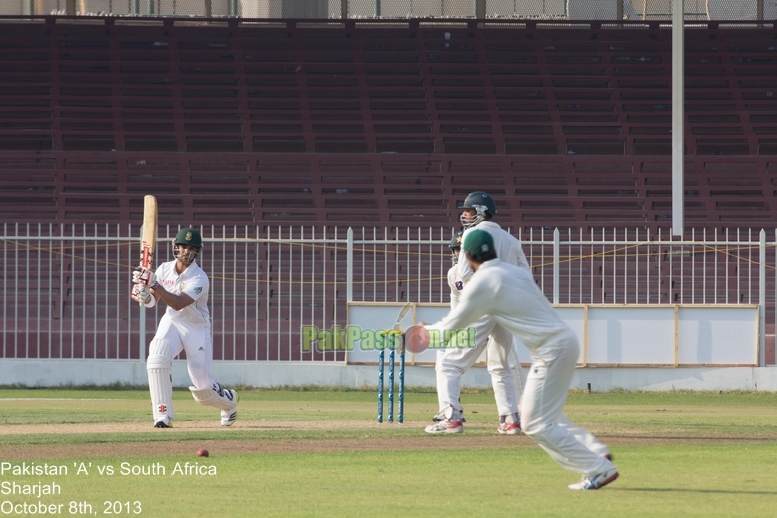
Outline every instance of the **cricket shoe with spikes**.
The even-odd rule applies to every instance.
[[[431,434],[442,434],[459,433],[463,433],[463,423],[459,420],[452,421],[450,420],[446,419],[435,424],[429,425],[425,428],[425,432]]]
[[[157,428],[173,428],[172,421],[168,416],[164,415],[162,417],[155,422],[154,427]]]
[[[588,477],[583,477],[581,481],[575,484],[568,485],[568,488],[572,490],[596,490],[603,487],[617,479],[619,475],[616,469],[614,468],[602,473]]]
[[[521,435],[521,428],[519,423],[513,423],[503,422],[498,425],[498,433],[505,435]]]
[[[440,422],[446,420],[445,412],[442,412],[438,414],[434,416],[433,416],[432,420],[435,422]],[[466,420],[463,415],[463,411],[462,409],[462,414],[459,420],[461,422],[465,424]]]
[[[237,416],[237,411],[236,407],[230,410],[221,410],[221,426],[229,426],[233,425],[236,420]],[[226,393],[231,393],[232,398],[237,406],[237,404],[239,399],[237,391],[228,389],[224,389],[223,391],[226,397]]]

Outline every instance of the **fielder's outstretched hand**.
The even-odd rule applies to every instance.
[[[150,297],[150,289],[148,286],[140,284],[134,284],[132,290],[131,294],[131,298],[136,301],[145,304]]]
[[[132,282],[135,284],[139,284],[152,287],[156,285],[157,279],[155,273],[149,269],[141,266],[137,266],[133,271],[132,278]]]

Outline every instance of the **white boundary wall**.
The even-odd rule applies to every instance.
[[[736,390],[777,392],[777,367],[753,367],[607,368],[583,367],[576,370],[571,388],[598,392],[614,389],[657,391],[685,390],[704,391]],[[377,368],[372,365],[323,364],[311,362],[250,363],[229,361],[217,361],[212,365],[215,378],[229,386],[270,387],[312,385],[357,388],[375,388],[377,380]],[[0,375],[5,385],[21,384],[31,387],[54,387],[70,385],[109,385],[113,384],[146,385],[147,377],[144,362],[105,360],[68,360],[55,362],[42,360],[4,360],[0,365]],[[405,382],[407,386],[435,388],[435,374],[433,366],[407,366]],[[463,376],[464,387],[491,388],[491,381],[485,367],[475,366]],[[186,387],[190,384],[184,361],[176,360],[173,365],[174,386]]]

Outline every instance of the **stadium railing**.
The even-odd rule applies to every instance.
[[[342,351],[302,351],[299,337],[301,325],[314,325],[322,329],[346,325],[346,305],[348,301],[448,303],[447,274],[451,228],[407,228],[390,233],[386,229],[327,227],[278,227],[266,230],[245,226],[202,226],[205,245],[198,260],[211,278],[210,301],[216,360],[340,362],[344,359]],[[7,223],[0,226],[0,264],[5,281],[0,289],[1,358],[82,359],[145,359],[144,351],[165,308],[148,309],[143,320],[138,306],[130,301],[130,272],[137,259],[139,227],[111,225],[36,225]],[[764,325],[766,362],[774,364],[774,344],[777,247],[777,236],[754,230],[720,233],[691,234],[684,239],[659,234],[601,229],[592,233],[543,231],[517,232],[540,288],[554,304],[672,304],[695,305],[759,304]],[[171,241],[178,228],[159,227],[158,262],[172,259]]]

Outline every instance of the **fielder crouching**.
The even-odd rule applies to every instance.
[[[582,480],[568,487],[574,490],[593,490],[601,488],[619,477],[607,447],[587,431],[572,424],[563,414],[563,408],[570,388],[579,351],[577,336],[559,317],[527,269],[503,262],[498,258],[491,235],[486,231],[474,229],[465,234],[463,247],[468,263],[475,272],[462,292],[458,303],[444,319],[426,328],[440,331],[465,328],[486,314],[531,350],[532,363],[521,400],[521,427],[524,433],[533,439],[563,468],[582,474]],[[502,345],[506,353],[509,345]]]
[[[161,264],[155,273],[146,268],[138,267],[134,270],[132,280],[134,284],[131,297],[146,307],[152,307],[161,301],[168,306],[160,322],[157,331],[149,346],[147,369],[153,410],[154,426],[158,428],[170,428],[174,418],[171,369],[173,358],[185,349],[189,375],[193,385],[189,387],[195,400],[203,405],[220,409],[222,426],[229,426],[236,422],[238,395],[235,390],[225,389],[211,377],[212,352],[211,327],[208,307],[209,279],[195,261],[202,246],[201,234],[193,228],[182,228],[173,241],[174,260]]]

